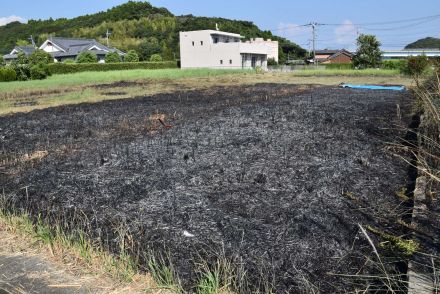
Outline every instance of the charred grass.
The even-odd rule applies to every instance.
[[[0,117],[2,151],[0,171],[0,184],[3,189],[4,209],[15,212],[26,212],[33,224],[43,223],[56,231],[58,227],[95,248],[112,253],[128,265],[149,272],[160,286],[175,291],[194,291],[201,293],[230,292],[334,292],[401,287],[402,281],[396,263],[405,259],[404,253],[373,261],[371,242],[378,244],[384,236],[393,241],[409,239],[407,227],[397,225],[408,211],[396,194],[406,183],[407,166],[384,148],[387,143],[398,141],[404,135],[395,125],[409,124],[412,98],[409,93],[341,89],[333,87],[304,87],[282,84],[259,84],[254,86],[218,87],[205,90],[186,91],[90,104],[72,105]],[[369,236],[358,224],[372,227]],[[383,276],[384,266],[389,274]]]

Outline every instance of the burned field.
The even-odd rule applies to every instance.
[[[39,213],[70,228],[80,226],[93,238],[117,253],[121,247],[145,261],[144,253],[163,253],[168,256],[182,283],[187,290],[194,286],[200,276],[198,265],[202,261],[212,262],[220,255],[232,261],[247,278],[250,288],[264,287],[265,280],[279,292],[304,290],[317,287],[325,292],[354,288],[349,279],[328,273],[356,274],[366,262],[359,258],[369,247],[359,234],[358,224],[369,225],[385,230],[402,216],[406,209],[394,194],[407,184],[407,166],[388,150],[387,144],[397,142],[404,135],[397,126],[406,125],[412,99],[409,93],[343,89],[328,87],[303,87],[288,85],[260,84],[255,86],[233,87],[161,95],[54,108],[0,118],[1,145],[0,186],[11,207],[30,210],[35,216]]]

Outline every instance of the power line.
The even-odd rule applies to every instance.
[[[382,25],[387,24],[403,23],[408,22],[412,22],[422,20],[431,19],[440,18],[440,14],[436,15],[428,16],[417,18],[408,19],[393,21],[380,22],[370,23],[344,23],[340,24],[324,23],[319,24],[319,25],[332,26],[341,26],[345,25],[362,26]]]

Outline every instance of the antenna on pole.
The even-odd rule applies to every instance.
[[[36,48],[37,47],[34,40],[33,36],[31,35],[29,39],[30,40],[33,47]]]
[[[107,28],[106,35],[106,39],[107,47],[109,47],[109,38],[111,34]]]

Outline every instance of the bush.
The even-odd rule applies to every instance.
[[[81,53],[77,56],[76,61],[78,63],[97,63],[98,60],[96,54],[95,54],[91,52],[87,51]]]
[[[17,64],[28,64],[28,59],[24,52],[18,52],[17,56],[17,60],[15,60],[19,63]]]
[[[7,67],[4,67],[0,68],[0,82],[4,82],[15,81],[17,78],[16,71],[15,73],[14,69]]]
[[[5,64],[3,56],[0,55],[0,66],[6,65]]]
[[[127,52],[127,53],[124,57],[124,62],[139,62],[139,57],[135,50],[131,50]]]
[[[275,61],[275,58],[269,58],[267,61],[267,65],[270,66],[274,66],[278,65],[278,62]]]
[[[110,52],[106,54],[105,59],[105,63],[116,63],[121,62],[121,58],[119,54],[116,52]]]
[[[66,64],[71,64],[75,63],[75,60],[73,59],[66,59],[62,62]]]
[[[400,70],[400,72],[404,72],[404,71],[407,66],[407,60],[405,59],[401,59],[403,60],[386,60],[382,62],[381,67],[381,68],[386,69],[396,70]]]
[[[177,68],[177,63],[174,61],[165,61],[163,62],[143,62],[131,63],[127,62],[115,63],[94,63],[74,64],[54,63],[49,65],[49,69],[52,74],[64,74],[81,72],[94,71],[104,71],[123,70],[146,69],[158,69]]]
[[[30,79],[30,68],[28,64],[18,64],[17,62],[13,62],[15,63],[12,63],[10,68],[14,70],[16,74],[16,80],[21,81],[25,81]]]
[[[47,78],[50,74],[49,68],[47,64],[43,63],[39,63],[35,65],[33,65],[30,69],[30,76],[32,80],[41,80]]]
[[[35,65],[42,64],[46,64],[53,63],[53,57],[48,53],[42,50],[37,50],[28,56],[28,63],[29,63],[31,67]]]
[[[429,65],[429,61],[427,57],[424,55],[420,55],[422,56],[413,56],[408,58],[407,67],[406,65],[405,73],[417,79],[426,71]]]
[[[349,70],[354,68],[353,64],[351,63],[334,63],[332,64],[325,64],[325,68],[328,69],[346,70]]]
[[[163,60],[161,55],[159,54],[153,54],[152,56],[151,54],[150,61],[153,62],[162,62]]]

